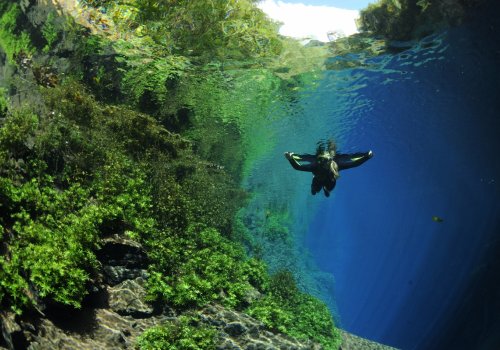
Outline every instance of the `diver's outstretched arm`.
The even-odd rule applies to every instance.
[[[334,159],[338,166],[339,170],[343,170],[359,166],[365,162],[373,156],[372,150],[367,152],[363,152],[351,154],[337,154]]]
[[[292,166],[295,170],[311,172],[315,169],[315,164],[316,158],[314,155],[306,154],[301,155],[295,154],[291,152],[285,152],[285,156]],[[302,161],[310,162],[307,164],[301,164]]]

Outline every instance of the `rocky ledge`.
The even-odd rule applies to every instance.
[[[145,301],[146,291],[144,286],[146,276],[147,258],[145,252],[137,242],[116,235],[103,240],[103,245],[98,254],[99,259],[103,266],[99,284],[83,303],[80,311],[55,305],[45,305],[40,311],[20,316],[4,311],[0,312],[1,333],[0,338],[0,349],[17,350],[21,349],[38,350],[56,350],[135,349],[136,338],[146,329],[164,322],[176,320],[179,315],[172,309],[166,306],[153,306]],[[251,350],[284,349],[321,349],[319,345],[306,341],[299,341],[285,335],[271,332],[260,322],[245,314],[228,309],[220,305],[212,304],[199,311],[203,322],[216,328],[220,334],[219,349],[246,349]]]
[[[206,323],[216,327],[221,335],[221,342],[217,349],[232,350],[244,349],[249,350],[271,350],[275,349],[290,350],[309,349],[311,350],[322,349],[321,345],[308,341],[299,341],[284,334],[274,333],[270,331],[259,321],[245,314],[230,310],[218,305],[210,305],[201,310],[201,319]]]
[[[0,350],[18,350],[22,349],[37,350],[96,350],[136,349],[136,338],[146,329],[165,322],[174,321],[180,316],[168,306],[152,305],[146,301],[145,281],[147,277],[147,257],[141,245],[136,242],[117,235],[103,239],[103,244],[98,256],[103,268],[96,287],[84,302],[81,309],[77,310],[54,305],[46,305],[40,310],[20,316],[4,311],[0,311]],[[228,309],[218,304],[211,304],[198,311],[201,321],[216,328],[220,335],[218,349],[225,350],[275,350],[321,350],[321,345],[308,341],[300,341],[286,335],[272,332],[259,321],[243,313]],[[342,331],[343,342],[341,350],[389,350],[393,349]]]
[[[342,338],[342,344],[340,350],[396,350],[398,349],[388,346],[384,345],[359,337],[347,332],[340,330]]]

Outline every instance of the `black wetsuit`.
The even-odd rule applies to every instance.
[[[335,188],[337,175],[333,172],[329,166],[327,167],[320,163],[316,155],[306,154],[295,154],[293,153],[287,158],[294,169],[301,171],[312,172],[314,176],[311,185],[311,193],[314,195],[323,189],[326,196],[328,197],[331,192]],[[372,151],[349,154],[336,154],[331,161],[336,162],[339,171],[359,166],[372,157]],[[307,162],[303,164],[302,162]]]

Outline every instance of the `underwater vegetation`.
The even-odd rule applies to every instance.
[[[326,349],[338,349],[341,339],[330,312],[323,302],[304,292],[305,277],[286,264],[297,255],[288,206],[273,201],[268,207],[254,209],[257,195],[241,189],[242,178],[274,144],[273,135],[254,134],[270,123],[269,114],[278,119],[288,111],[283,106],[296,106],[300,91],[313,84],[323,69],[351,64],[324,62],[331,49],[340,53],[365,52],[376,55],[385,50],[386,41],[366,33],[333,43],[331,47],[304,48],[292,40],[279,37],[276,24],[268,19],[252,0],[163,2],[144,0],[115,1],[84,1],[77,16],[67,16],[62,2],[50,3],[5,1],[0,4],[0,162],[0,307],[21,316],[34,313],[41,317],[55,305],[76,309],[84,307],[85,299],[102,285],[102,266],[97,256],[104,238],[114,235],[136,240],[148,254],[147,295],[151,304],[169,306],[182,316],[145,331],[136,341],[139,348],[211,349],[218,344],[217,330],[201,322],[195,311],[213,302],[253,316],[273,331],[319,343]],[[363,11],[363,29],[395,40],[394,32],[412,35],[436,5],[425,2],[382,1]],[[417,12],[416,21],[405,22]],[[279,248],[272,261],[269,254]],[[385,23],[385,16],[391,16],[391,23]]]
[[[56,304],[81,309],[86,297],[102,284],[101,265],[97,257],[103,237],[118,235],[136,240],[146,249],[149,261],[147,290],[150,303],[170,305],[181,314],[215,302],[253,315],[273,330],[321,343],[327,349],[337,348],[340,341],[329,312],[322,302],[299,291],[291,274],[284,271],[270,277],[265,262],[249,255],[242,244],[235,220],[248,196],[239,186],[249,148],[266,147],[251,144],[243,130],[251,130],[252,123],[266,122],[255,118],[254,101],[260,97],[262,112],[272,107],[273,98],[290,97],[290,93],[303,82],[290,75],[280,77],[263,68],[259,60],[272,60],[287,44],[277,35],[275,23],[269,21],[251,1],[218,2],[178,2],[174,7],[147,1],[131,1],[123,4],[112,2],[87,3],[88,7],[107,14],[107,27],[102,19],[83,26],[50,5],[9,2],[0,4],[0,47],[5,75],[1,83],[0,172],[0,306],[21,316],[34,311],[41,317]],[[195,318],[187,316],[145,332],[138,340],[138,347],[148,349],[169,346],[184,348],[210,348],[216,342],[217,333],[209,327],[198,325]],[[127,32],[128,41],[116,37],[116,32]],[[231,70],[225,69],[226,60],[235,60]],[[278,222],[268,227],[275,232],[281,231]],[[100,23],[101,33],[93,33],[95,23]],[[246,93],[245,102],[234,104]],[[279,289],[284,280],[289,290]],[[245,64],[253,68],[246,70],[239,68]]]
[[[196,316],[192,315],[180,316],[178,321],[171,322],[164,325],[154,327],[147,330],[138,338],[138,345],[141,350],[170,349],[204,349],[209,350],[216,349],[218,333],[213,327],[207,326],[200,323]]]
[[[310,339],[314,333],[313,338],[321,344],[326,349],[337,349],[340,345],[340,335],[334,326],[333,321],[326,306],[316,298],[304,293],[300,292],[297,287],[292,273],[286,270],[275,272],[269,283],[269,291],[267,295],[254,303],[248,308],[248,313],[260,320],[267,326],[274,330],[288,334],[299,339]]]

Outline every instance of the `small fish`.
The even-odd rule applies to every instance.
[[[434,221],[439,223],[443,222],[443,219],[442,218],[437,216],[433,216],[432,219]]]

